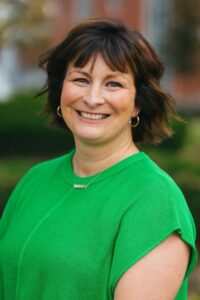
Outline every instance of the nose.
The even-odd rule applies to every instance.
[[[103,94],[101,90],[101,87],[97,86],[92,86],[90,87],[89,87],[86,93],[83,97],[83,100],[89,107],[94,108],[100,105],[104,104],[105,100],[103,96]]]

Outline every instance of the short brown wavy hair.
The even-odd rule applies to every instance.
[[[111,69],[125,72],[129,69],[132,71],[136,88],[136,95],[135,104],[141,109],[139,114],[140,118],[140,124],[135,128],[133,128],[133,139],[135,143],[139,143],[143,142],[157,144],[161,142],[164,138],[172,135],[172,130],[170,126],[170,118],[178,118],[175,108],[175,102],[171,95],[165,92],[159,83],[164,71],[163,63],[152,47],[142,35],[138,31],[128,28],[124,23],[119,20],[108,18],[93,18],[81,22],[70,31],[66,37],[58,46],[42,55],[40,59],[40,66],[47,71],[47,83],[37,95],[48,94],[47,102],[45,107],[45,111],[51,118],[52,122],[62,127],[67,128],[62,118],[58,117],[57,112],[57,107],[59,106],[63,83],[69,63],[73,62],[74,67],[82,67],[88,62],[91,57],[101,54]]]

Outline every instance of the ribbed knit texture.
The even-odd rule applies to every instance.
[[[197,253],[195,247],[195,228],[192,217],[182,193],[172,179],[163,171],[143,152],[130,156],[104,171],[97,177],[87,189],[73,189],[74,175],[72,168],[73,151],[67,155],[40,164],[34,167],[24,176],[15,189],[9,200],[0,223],[0,300],[113,300],[114,289],[122,274],[137,261],[169,236],[172,232],[177,231],[182,239],[191,246],[191,256],[186,276],[175,300],[187,300],[187,279],[197,260]],[[96,175],[85,178],[76,177],[76,183],[89,183]]]

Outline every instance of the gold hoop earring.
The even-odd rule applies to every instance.
[[[61,119],[62,117],[61,106],[59,105],[57,108],[57,114]]]
[[[139,124],[140,119],[139,116],[135,116],[137,117],[132,118],[131,123],[131,127],[134,128],[138,126]],[[136,119],[136,121],[133,125],[132,123],[132,120],[135,119]]]

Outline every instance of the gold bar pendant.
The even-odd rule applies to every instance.
[[[75,184],[72,186],[76,189],[83,189],[87,188],[87,185],[77,184]]]

